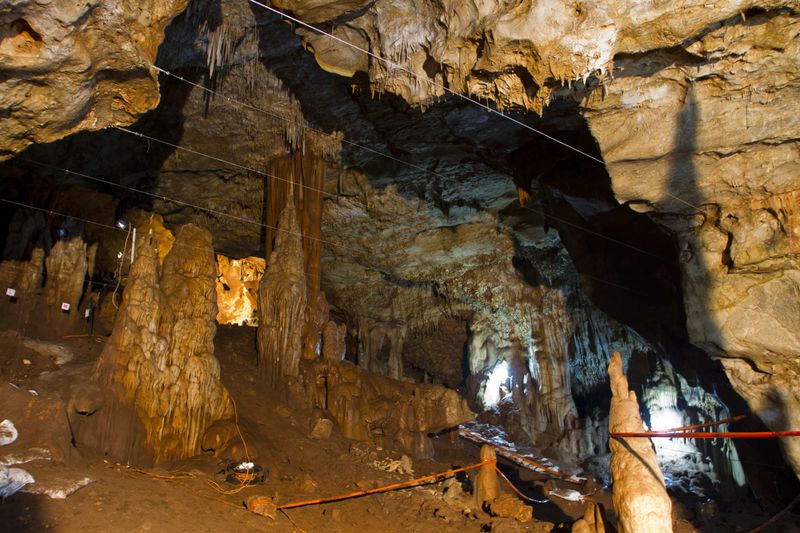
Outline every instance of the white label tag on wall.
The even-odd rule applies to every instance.
[[[13,288],[7,288],[6,293],[7,296],[11,297],[15,297],[16,295],[16,290]]]
[[[61,310],[65,311],[69,311],[71,306],[70,305],[70,304],[66,302],[62,302],[61,306]]]

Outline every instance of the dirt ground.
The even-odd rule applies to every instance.
[[[511,518],[493,518],[475,506],[469,493],[470,477],[462,474],[455,479],[337,502],[278,511],[273,518],[255,514],[244,508],[243,501],[251,496],[267,496],[282,504],[367,490],[479,462],[479,448],[461,439],[453,444],[447,434],[435,439],[436,461],[412,461],[413,473],[402,470],[401,454],[343,438],[335,429],[330,437],[317,440],[309,437],[315,413],[293,410],[269,397],[257,384],[253,330],[221,327],[216,342],[223,380],[236,401],[245,438],[254,461],[270,472],[265,484],[242,488],[225,482],[219,473],[226,464],[207,454],[179,463],[169,470],[141,470],[118,464],[89,449],[72,450],[60,461],[39,459],[20,465],[44,483],[89,478],[92,482],[62,500],[39,494],[16,493],[0,505],[0,531],[114,532],[119,531],[307,531],[311,532],[568,531],[573,520],[583,514],[584,504],[564,501],[534,506],[534,520],[522,524]],[[47,345],[24,344],[15,333],[0,332],[0,407],[14,385],[21,391],[34,390],[43,399],[70,380],[58,378],[88,372],[103,346],[104,338],[69,338],[56,343],[66,350]],[[769,517],[753,505],[733,513],[718,512],[706,517],[693,510],[685,516],[701,524],[700,531],[748,531]],[[529,496],[541,498],[545,477],[504,464],[500,465]],[[797,516],[792,515],[767,531],[799,531]],[[610,509],[610,495],[601,489],[591,498]],[[676,530],[692,531],[687,521]],[[0,448],[0,459],[7,451]]]

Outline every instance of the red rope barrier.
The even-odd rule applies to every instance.
[[[609,436],[619,438],[694,438],[702,439],[725,438],[750,439],[778,438],[779,437],[796,437],[800,436],[800,431],[757,432],[685,432],[663,431],[650,431],[648,432],[629,432],[611,433]]]
[[[384,487],[354,492],[337,496],[316,499],[286,504],[278,506],[278,510],[290,509],[309,505],[333,502],[349,499],[371,494],[385,492],[408,486],[417,484],[434,479],[478,468],[486,465],[495,464],[493,459],[472,465],[422,477],[408,481],[392,484]]]
[[[672,432],[685,431],[697,429],[729,423],[739,421],[747,418],[747,415],[739,415],[733,417],[713,422],[701,424],[671,428],[663,431]]]

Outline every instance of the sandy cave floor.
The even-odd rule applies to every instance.
[[[453,445],[447,435],[435,438],[436,461],[413,461],[413,474],[388,471],[402,455],[367,444],[348,440],[335,431],[329,439],[315,440],[309,437],[312,412],[295,412],[272,399],[257,386],[254,363],[255,353],[250,332],[220,327],[216,345],[224,382],[238,404],[241,425],[257,462],[270,470],[266,484],[247,488],[235,494],[221,494],[210,485],[224,464],[207,454],[177,464],[172,472],[154,469],[143,471],[120,465],[89,450],[79,450],[80,455],[60,465],[40,460],[22,465],[40,479],[57,478],[75,479],[87,476],[93,481],[62,501],[38,494],[18,493],[0,504],[0,531],[51,531],[76,532],[137,531],[420,531],[549,531],[551,527],[536,520],[565,525],[553,531],[569,531],[569,524],[583,514],[583,504],[564,501],[534,507],[534,521],[523,524],[509,518],[493,518],[472,506],[467,477],[387,493],[278,512],[274,520],[248,511],[241,504],[248,496],[265,495],[286,503],[336,495],[387,485],[478,462],[478,447],[462,440]],[[52,378],[60,373],[87,371],[101,350],[104,339],[70,338],[60,343],[76,355],[73,360],[59,367],[48,357],[20,346],[9,333],[0,334],[0,386],[7,387],[9,381],[23,388],[37,390],[63,382]],[[754,506],[711,518],[700,531],[746,531],[764,522],[769,516]],[[504,465],[512,477],[530,496],[542,497],[543,476]],[[792,516],[768,531],[800,531],[796,517]],[[601,490],[591,498],[610,509],[610,494]],[[692,531],[684,521],[675,531]],[[234,486],[222,483],[221,487],[234,490]]]

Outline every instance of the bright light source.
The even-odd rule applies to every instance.
[[[484,407],[489,408],[497,406],[500,401],[506,397],[508,393],[507,388],[509,377],[509,364],[504,360],[496,363],[494,367],[490,372],[488,380],[486,381],[483,398]],[[503,385],[507,389],[504,391],[500,390]]]
[[[127,221],[123,220],[118,220],[116,224],[118,228],[123,229],[123,230],[128,228],[129,224]]]
[[[661,431],[681,427],[683,423],[681,415],[674,409],[667,407],[651,413],[650,421],[651,423],[651,430],[656,431]]]
[[[697,450],[692,443],[683,439],[661,438],[654,438],[653,443],[660,461],[665,461],[676,460],[684,456],[688,453],[696,453]],[[675,409],[671,407],[662,407],[661,409],[651,412],[650,421],[652,431],[661,431],[673,429],[683,426],[684,422],[680,413]]]
[[[123,257],[123,253],[121,250],[119,253],[118,251],[117,258],[120,259]]]

